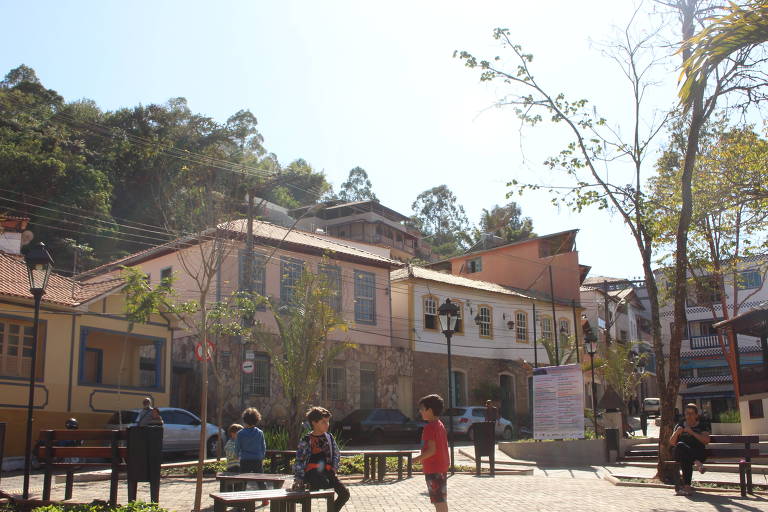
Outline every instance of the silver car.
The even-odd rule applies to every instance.
[[[456,435],[466,435],[470,440],[474,440],[474,431],[473,427],[474,423],[485,421],[485,414],[486,408],[483,406],[463,406],[445,410],[440,418],[447,430],[450,430],[450,423],[451,417],[453,422],[453,430]],[[511,422],[504,418],[499,418],[496,423],[495,428],[496,437],[505,440],[511,440],[514,435],[514,428]]]
[[[159,411],[164,423],[163,444],[163,452],[198,452],[201,421],[199,417],[185,409],[165,407],[160,407]],[[224,435],[223,431],[216,425],[207,422],[206,429],[206,438],[207,456],[215,456],[218,439],[219,435]],[[140,411],[139,409],[122,411],[122,428],[136,425],[136,420]],[[105,428],[109,429],[120,429],[118,414],[116,411],[110,419]]]

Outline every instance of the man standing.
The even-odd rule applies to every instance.
[[[493,404],[491,400],[487,400],[485,403],[485,422],[497,422],[499,419],[499,413],[498,409]]]

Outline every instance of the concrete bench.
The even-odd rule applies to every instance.
[[[314,491],[293,491],[282,489],[269,490],[216,493],[209,494],[214,502],[214,512],[226,512],[228,507],[236,507],[241,508],[248,512],[254,512],[256,503],[265,500],[270,500],[270,512],[294,512],[296,504],[300,504],[302,512],[311,512],[311,499],[326,499],[326,511],[334,512],[334,493],[333,489]]]

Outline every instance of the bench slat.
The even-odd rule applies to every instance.
[[[54,446],[50,448],[53,458],[79,457],[80,458],[112,458],[112,447],[83,446],[77,447],[70,447]],[[39,458],[44,459],[47,457],[48,447],[41,447],[39,451]],[[119,447],[118,452],[120,457],[127,457],[127,447]]]
[[[759,449],[751,449],[747,450],[743,448],[739,449],[724,448],[722,449],[715,448],[713,449],[707,449],[706,452],[707,458],[735,458],[748,456],[751,457],[758,457],[760,453]]]
[[[125,430],[87,429],[80,429],[78,430],[40,430],[40,440],[44,441],[49,434],[53,440],[112,440],[116,431],[120,440],[125,440],[127,435]]]
[[[710,443],[738,443],[742,444],[746,443],[755,444],[759,443],[759,435],[710,435]]]
[[[211,493],[209,496],[215,500],[227,503],[232,503],[263,500],[269,499],[272,500],[291,499],[300,500],[310,498],[324,498],[335,495],[333,489],[326,490],[295,492],[283,489],[276,489],[272,490],[245,491],[235,492]]]

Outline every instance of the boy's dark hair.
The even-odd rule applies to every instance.
[[[257,408],[249,407],[243,412],[242,417],[243,421],[248,425],[254,426],[261,421],[261,415]]]
[[[699,412],[699,409],[697,405],[693,403],[688,403],[687,405],[686,403],[685,409],[690,409],[694,411],[698,416]]]
[[[308,409],[305,415],[306,420],[312,424],[324,418],[329,418],[333,415],[326,409],[322,407],[315,406]]]
[[[436,394],[432,394],[422,397],[419,402],[419,405],[423,406],[426,409],[430,409],[435,416],[439,416],[442,412],[444,407],[444,403],[443,398]]]
[[[231,425],[230,426],[228,429],[228,433],[231,433],[238,432],[244,428],[242,425],[236,423]]]

